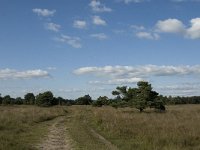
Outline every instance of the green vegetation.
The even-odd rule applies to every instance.
[[[66,106],[75,105],[91,105],[100,107],[104,105],[108,105],[112,106],[116,108],[121,107],[134,107],[140,110],[140,112],[149,107],[151,108],[155,108],[155,110],[164,111],[165,109],[165,105],[188,104],[200,104],[200,96],[184,97],[176,96],[178,97],[167,96],[169,97],[161,95],[155,91],[151,90],[153,89],[151,85],[147,82],[143,81],[141,81],[137,83],[137,88],[128,87],[126,86],[117,87],[116,90],[112,91],[112,94],[117,97],[110,99],[109,98],[105,96],[101,96],[95,100],[93,100],[89,94],[85,95],[74,100],[65,99],[61,97],[54,97],[52,92],[51,91],[47,91],[39,94],[35,96],[33,93],[28,93],[24,95],[24,98],[19,97],[15,98],[13,98],[9,95],[5,95],[3,98],[0,93],[0,105],[14,105],[12,104],[21,105],[21,104],[28,105],[48,106],[61,105],[68,105]]]
[[[117,87],[115,92],[114,90],[112,93],[112,94],[117,96],[116,99],[118,99],[114,102],[120,105],[119,106],[123,105],[128,106],[132,106],[140,110],[140,112],[141,112],[148,107],[149,107],[164,111],[165,110],[164,103],[159,97],[157,92],[153,91],[151,86],[152,85],[147,82],[143,81],[137,82],[138,88],[130,88],[132,87],[127,88],[127,86]],[[114,107],[117,107],[117,105],[114,105]]]

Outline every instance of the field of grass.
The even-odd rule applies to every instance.
[[[117,109],[110,107],[75,106],[61,107],[55,107],[45,108],[33,106],[0,106],[0,149],[6,150],[17,149],[15,150],[35,149],[34,145],[40,142],[48,132],[48,128],[53,124],[56,117],[64,115],[67,119],[62,125],[67,129],[69,136],[75,144],[72,148],[79,150],[110,150],[114,149],[127,150],[200,150],[200,105],[177,105],[175,106],[167,106],[167,111],[164,113],[157,113],[152,110],[146,110],[145,112],[141,113],[137,110],[133,108],[119,108]]]
[[[71,132],[72,136],[78,143],[80,149],[106,149],[104,144],[99,140],[94,137],[90,131],[90,129],[93,129],[109,141],[115,145],[121,150],[177,150],[200,150],[200,105],[178,105],[176,106],[169,106],[166,113],[156,113],[148,109],[145,113],[140,113],[136,110],[132,108],[125,108],[115,109],[111,107],[105,107],[99,108],[87,106],[76,106],[70,107],[70,111],[74,116],[72,117]],[[100,145],[103,147],[98,147]],[[99,141],[101,144],[98,144]]]
[[[43,136],[47,134],[48,130],[48,126],[51,124],[51,120],[58,116],[65,115],[65,110],[61,108],[57,107],[48,108],[44,108],[33,106],[0,106],[0,150],[21,150],[34,149],[33,146],[36,142],[37,144]]]

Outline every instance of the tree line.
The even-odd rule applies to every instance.
[[[29,93],[25,94],[23,98],[19,97],[15,98],[13,98],[9,95],[4,96],[2,97],[0,93],[0,105],[10,105],[14,104],[21,105],[21,104],[28,105],[48,106],[61,105],[91,105],[100,107],[105,105],[109,105],[115,107],[115,108],[120,107],[134,107],[138,109],[141,113],[144,109],[148,108],[155,108],[153,109],[162,111],[165,110],[165,105],[187,104],[200,104],[200,96],[185,97],[175,96],[177,97],[168,96],[164,96],[155,91],[153,91],[151,84],[145,81],[141,81],[137,83],[137,87],[133,88],[125,86],[121,86],[116,87],[116,90],[112,91],[112,95],[116,97],[110,99],[106,96],[101,96],[96,99],[97,100],[92,100],[92,99],[90,95],[86,95],[78,98],[74,100],[65,99],[61,97],[55,97],[51,91],[48,91],[34,95],[33,93]]]

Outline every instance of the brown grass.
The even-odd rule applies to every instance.
[[[65,112],[62,108],[56,107],[48,108],[44,108],[33,106],[0,106],[0,149],[4,150],[15,149],[21,149],[19,150],[28,149],[34,149],[32,148],[31,148],[33,144],[39,141],[42,136],[46,134],[48,125],[48,123],[44,122],[50,120],[58,116],[66,114],[65,113]]]
[[[90,126],[114,144],[120,149],[125,150],[162,150],[200,150],[200,105],[180,105],[178,106],[169,106],[166,113],[157,113],[152,110],[148,110],[143,113],[139,113],[138,110],[131,108],[125,108],[115,109],[111,107],[104,107],[100,108],[92,107],[76,106],[72,107],[74,110],[79,111],[79,120],[81,125],[85,124],[85,126]]]
[[[136,110],[130,108],[120,109],[115,109],[108,107],[96,109],[93,109],[94,119],[98,128],[103,134],[114,142],[121,149],[137,149],[158,150],[163,149],[169,150],[181,149],[179,150],[188,149],[200,149],[200,105],[183,105],[179,106],[169,106],[166,113],[156,113],[148,111],[144,113],[140,113]]]

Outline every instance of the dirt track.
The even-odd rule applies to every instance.
[[[68,135],[67,130],[67,129],[64,123],[65,123],[66,116],[63,116],[59,117],[54,120],[55,122],[50,126],[48,135],[46,137],[41,143],[36,146],[37,149],[40,150],[72,150],[71,141],[71,140]]]

